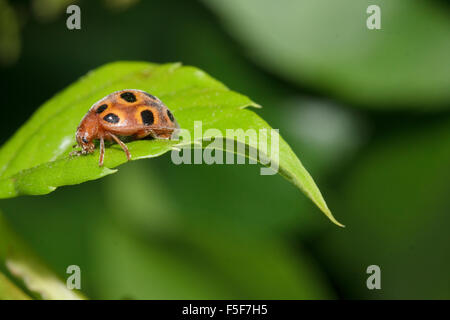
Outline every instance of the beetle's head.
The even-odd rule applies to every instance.
[[[95,147],[93,140],[97,138],[98,126],[98,122],[94,119],[90,119],[90,117],[85,117],[82,121],[79,126],[76,133],[76,140],[78,144],[82,149],[82,153],[90,153],[94,151]]]

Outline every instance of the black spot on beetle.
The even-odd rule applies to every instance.
[[[107,109],[108,105],[107,107],[107,104],[102,104],[104,105],[99,106],[96,111],[97,114],[99,114],[103,112],[103,111]]]
[[[131,92],[125,92],[121,94],[120,97],[124,100],[130,103],[135,102],[137,101],[135,100],[137,100],[135,95]]]
[[[152,99],[156,100],[158,99],[154,96],[146,92],[143,93]]]
[[[167,110],[167,114],[169,118],[173,123],[174,121],[174,117],[172,113],[171,114],[170,110]]]
[[[120,120],[120,119],[117,115],[113,113],[110,113],[108,114],[104,117],[102,118],[106,121],[110,123],[113,123],[114,124],[119,122]]]
[[[88,143],[88,140],[84,137],[82,137],[82,141],[85,143]]]
[[[154,122],[154,116],[152,111],[148,110],[145,110],[141,112],[141,117],[144,124],[145,125],[152,125]]]

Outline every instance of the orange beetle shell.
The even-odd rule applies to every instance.
[[[77,143],[81,148],[81,154],[91,153],[95,150],[94,140],[100,140],[100,154],[99,165],[103,166],[104,150],[104,140],[113,140],[119,144],[127,155],[129,161],[131,156],[126,146],[117,136],[130,136],[135,139],[141,139],[148,136],[158,139],[170,139],[179,127],[179,126],[173,115],[167,107],[157,98],[150,94],[140,90],[132,89],[127,89],[112,93],[94,104],[80,122],[76,132],[76,137]]]

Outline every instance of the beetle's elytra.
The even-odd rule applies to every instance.
[[[105,149],[104,141],[114,141],[119,144],[126,154],[128,160],[131,160],[131,155],[126,145],[121,141],[119,137],[131,137],[135,139],[140,139],[150,136],[156,139],[170,139],[179,126],[173,115],[167,107],[159,99],[152,95],[143,91],[134,89],[127,89],[114,92],[105,97],[94,104],[80,122],[76,132],[76,138],[77,144],[82,149],[76,154],[83,154],[92,153],[95,148],[94,140],[100,140],[100,149],[99,166],[103,166]]]

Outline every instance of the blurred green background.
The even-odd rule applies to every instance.
[[[265,108],[256,111],[284,136],[316,181],[336,218],[347,226],[344,230],[329,222],[296,188],[279,176],[260,176],[257,166],[172,165],[170,155],[123,165],[117,174],[81,185],[61,188],[48,195],[1,200],[0,208],[9,224],[63,280],[68,264],[82,267],[82,291],[92,299],[259,299],[339,298],[362,299],[450,299],[450,37],[450,6],[444,1],[257,0],[75,1],[81,8],[81,30],[67,30],[65,7],[74,1],[48,0],[24,1],[0,0],[0,65],[2,93],[1,141],[2,145],[42,103],[87,72],[107,62],[122,60],[142,60],[161,63],[178,61],[201,68],[237,92],[244,93]],[[382,13],[382,30],[366,29],[366,7],[378,3]],[[366,289],[366,268],[373,263],[381,268],[381,290]]]

